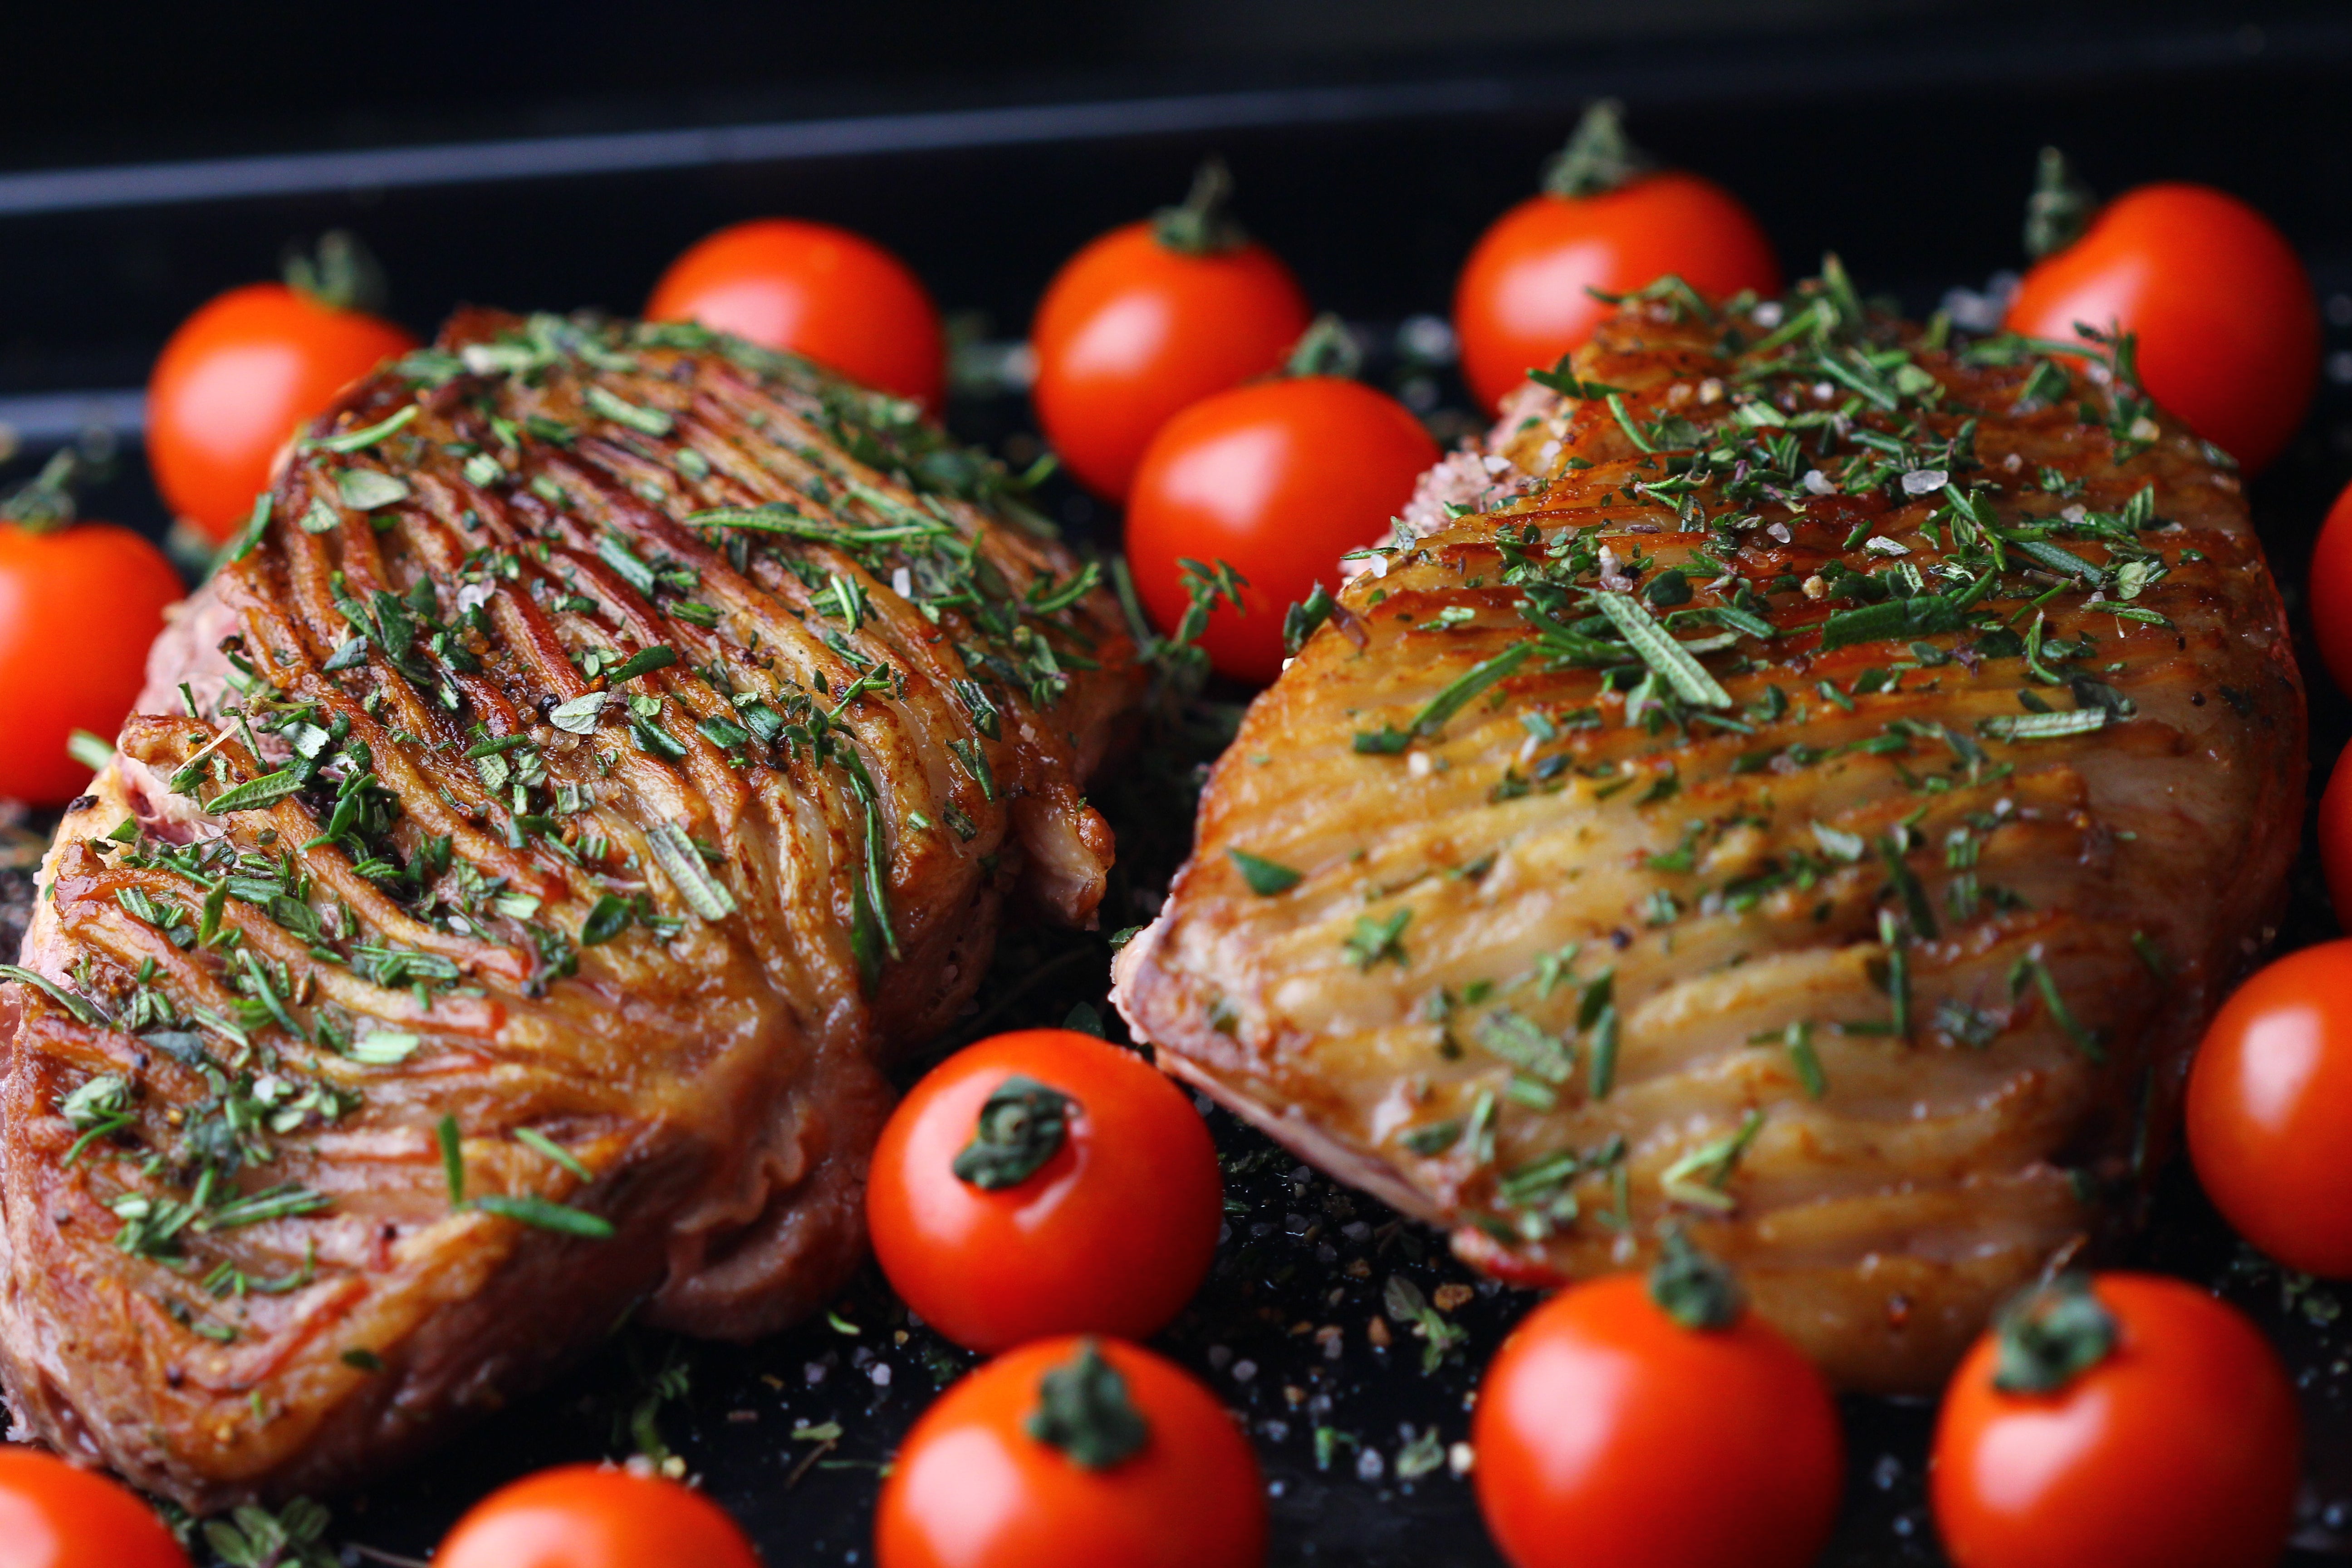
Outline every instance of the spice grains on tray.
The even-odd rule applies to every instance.
[[[8,1054],[0,1129],[0,1370],[21,1420],[43,1440],[198,1510],[352,1481],[530,1383],[643,1302],[647,1321],[745,1338],[826,1300],[862,1254],[864,1163],[889,1102],[886,1052],[940,1027],[982,977],[1002,904],[1019,892],[1066,921],[1091,921],[1113,846],[1080,791],[1141,685],[1117,603],[1025,509],[1002,468],[948,444],[913,406],[698,328],[472,313],[352,390],[300,443],[246,536],[157,647],[139,718],[57,836],[22,967],[0,991]]]
[[[2158,412],[2135,385],[2128,343],[1957,342],[1865,308],[1833,266],[1787,300],[1716,309],[1669,284],[1630,301],[1570,363],[1516,394],[1486,445],[1432,470],[1392,544],[1374,552],[1245,721],[1202,796],[1196,847],[1159,919],[1119,954],[1116,1000],[1166,1066],[1328,1169],[1450,1230],[1462,1257],[1517,1283],[1552,1284],[1635,1263],[1674,1226],[1737,1265],[1758,1306],[1847,1387],[1930,1390],[2008,1290],[2130,1223],[2173,1131],[2189,1051],[2277,911],[2301,823],[2306,719],[2280,602],[2227,461]]]

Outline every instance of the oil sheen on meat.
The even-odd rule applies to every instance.
[[[643,1319],[703,1335],[751,1336],[821,1305],[861,1256],[864,1163],[891,1097],[879,1063],[953,1016],[987,965],[1001,903],[1019,892],[1066,921],[1092,919],[1112,845],[1080,792],[1139,685],[1118,605],[1025,510],[1001,469],[950,445],[909,406],[701,329],[468,313],[427,349],[361,383],[298,447],[252,530],[156,648],[142,713],[57,837],[24,964],[0,994],[7,1066],[0,1094],[0,1369],[21,1422],[44,1441],[196,1509],[353,1481],[538,1378],[643,1301]]]
[[[1451,458],[1278,682],[1255,703],[1201,803],[1197,847],[1158,921],[1120,954],[1117,1001],[1165,1065],[1331,1171],[1450,1230],[1459,1255],[1508,1281],[1546,1286],[1637,1263],[1673,1225],[1738,1267],[1757,1305],[1847,1387],[1929,1390],[2006,1292],[2129,1224],[2173,1131],[2188,1052],[2273,920],[2302,818],[2305,717],[2280,602],[2228,462],[2153,409],[2106,346],[2071,355],[1999,338],[1960,346],[1865,311],[1835,271],[1789,300],[1719,316],[1666,294],[1631,304],[1549,386],[1528,384],[1483,448]]]

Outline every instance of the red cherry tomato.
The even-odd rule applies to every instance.
[[[81,522],[48,531],[0,522],[0,796],[53,807],[76,796],[89,778],[90,769],[66,753],[70,731],[81,728],[111,741],[143,685],[149,647],[163,626],[163,610],[185,594],[177,573],[156,547],[129,530],[100,522]]]
[[[2352,746],[2340,752],[2330,773],[2317,813],[2317,837],[2323,873],[2340,925],[2352,930]]]
[[[2271,1347],[2241,1314],[2184,1281],[2152,1275],[2105,1274],[2092,1283],[2093,1295],[2112,1318],[2116,1342],[2105,1356],[2049,1393],[2003,1393],[1993,1381],[2001,1358],[1998,1331],[1987,1333],[1963,1361],[1945,1396],[1931,1458],[1930,1500],[1945,1548],[1957,1568],[2194,1568],[2274,1563],[2286,1540],[2299,1474],[2300,1436],[2294,1393]]]
[[[153,1511],[131,1491],[103,1477],[35,1449],[12,1446],[0,1451],[0,1568],[190,1568],[190,1559]]]
[[[1644,287],[1665,274],[1676,274],[1704,296],[1724,297],[1747,289],[1777,294],[1781,278],[1769,241],[1750,212],[1729,193],[1696,174],[1670,171],[1635,177],[1618,188],[1581,197],[1540,194],[1514,206],[1487,229],[1474,247],[1457,283],[1454,310],[1463,374],[1475,398],[1491,410],[1535,368],[1546,368],[1587,340],[1597,323],[1616,309],[1588,290],[1621,294]]]
[[[435,1568],[638,1568],[672,1563],[698,1568],[759,1568],[759,1558],[737,1524],[716,1504],[698,1492],[673,1481],[611,1468],[578,1464],[539,1472],[495,1491],[459,1520],[433,1558]]]
[[[1089,1036],[1051,1028],[997,1036],[953,1055],[918,1083],[884,1129],[866,1185],[869,1228],[880,1266],[908,1306],[941,1334],[967,1347],[991,1352],[1050,1334],[1086,1331],[1144,1338],[1171,1321],[1207,1276],[1221,1223],[1223,1185],[1207,1128],[1181,1090],[1137,1056]],[[1029,1102],[991,1112],[991,1129],[1024,1137],[982,1139],[983,1109],[1017,1079],[1064,1096],[1059,1132],[1047,1132]],[[958,1174],[958,1156],[971,1146],[983,1163]]]
[[[1801,1568],[1819,1555],[1835,1520],[1842,1485],[1843,1441],[1835,1408],[1817,1372],[1780,1333],[1746,1309],[1723,1329],[1687,1328],[1660,1308],[1642,1277],[1625,1274],[1568,1289],[1537,1309],[1507,1341],[1484,1376],[1473,1420],[1475,1492],[1489,1531],[1513,1568]]]
[[[1187,611],[1191,596],[1180,560],[1230,563],[1246,581],[1241,614],[1221,603],[1200,640],[1219,672],[1264,685],[1278,675],[1284,657],[1282,625],[1287,605],[1305,599],[1318,582],[1337,588],[1342,553],[1385,541],[1391,519],[1409,501],[1418,476],[1439,458],[1438,447],[1411,412],[1393,399],[1356,382],[1308,375],[1239,387],[1197,402],[1170,420],[1150,445],[1135,479],[1126,522],[1126,552],[1142,603],[1162,632],[1172,632]]]
[[[2307,581],[2315,637],[2328,672],[2339,691],[2352,695],[2352,487],[2347,487],[2332,506],[2315,542]]]
[[[1125,502],[1150,438],[1176,413],[1195,401],[1276,369],[1309,324],[1308,303],[1286,267],[1261,244],[1192,252],[1162,241],[1154,220],[1120,227],[1093,241],[1065,264],[1045,290],[1032,331],[1036,370],[1031,395],[1045,437],[1075,477],[1100,496]]]
[[[2259,970],[2228,999],[2210,1026],[2192,1068],[2187,1096],[2187,1141],[2200,1183],[2222,1214],[2245,1238],[2286,1267],[2332,1278],[2352,1278],[2352,941],[2339,940],[2300,950]],[[2341,825],[2323,838],[2341,852]]]
[[[170,509],[217,541],[226,541],[247,521],[278,454],[299,426],[325,410],[342,388],[383,362],[416,347],[416,340],[401,327],[364,313],[333,307],[281,283],[260,283],[232,289],[202,307],[173,333],[157,359],[148,387],[145,451],[158,488]]]
[[[2137,369],[2145,389],[2158,404],[2233,456],[2249,475],[2270,464],[2298,428],[2315,388],[2321,349],[2320,316],[2306,270],[2285,237],[2254,208],[2221,191],[2188,184],[2158,184],[2133,190],[2106,205],[2079,239],[2032,266],[2009,308],[2004,324],[2017,333],[2076,342],[2075,323],[2137,334]]]
[[[1256,1461],[1238,1426],[1209,1391],[1183,1371],[1145,1349],[1116,1340],[1055,1339],[1027,1345],[982,1367],[949,1389],[919,1420],[899,1450],[877,1507],[876,1542],[877,1568],[1257,1568],[1266,1552],[1265,1503]],[[1106,1400],[1097,1380],[1088,1407],[1095,1431],[1105,1428],[1103,1405],[1124,1405],[1142,1425],[1122,1428],[1128,1440],[1093,1458],[1132,1448],[1108,1464],[1082,1463],[1066,1428],[1035,1435],[1048,1376],[1082,1374],[1088,1346],[1116,1377],[1117,1393]]]
[[[770,348],[802,353],[866,385],[937,407],[945,381],[944,333],[937,308],[918,276],[892,252],[852,231],[815,222],[769,217],[747,222],[715,232],[680,255],[658,280],[646,310],[650,320],[697,321]]]

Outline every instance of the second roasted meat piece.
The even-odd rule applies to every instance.
[[[1255,702],[1201,802],[1198,846],[1158,921],[1119,956],[1118,1004],[1168,1066],[1330,1170],[1453,1230],[1457,1252],[1507,1279],[1551,1284],[1635,1263],[1675,1225],[1738,1266],[1759,1306],[1848,1386],[1930,1389],[2006,1291],[2128,1219],[2173,1127],[2188,1052],[2276,910],[2301,819],[2305,715],[2279,601],[2227,461],[2157,413],[2103,348],[2055,358],[2015,339],[1956,345],[1865,310],[1836,274],[1791,298],[1719,316],[1683,293],[1634,300],[1566,371],[1517,397],[1485,451],[1450,459],[1278,682]]]
[[[941,1026],[973,992],[1008,896],[1083,923],[1099,901],[1112,844],[1079,792],[1138,689],[1130,640],[1094,572],[1037,531],[999,468],[950,445],[908,405],[701,329],[474,314],[355,389],[309,433],[244,540],[155,650],[143,712],[58,835],[22,969],[0,993],[9,1057],[0,1095],[0,1363],[14,1407],[38,1437],[199,1510],[358,1479],[544,1373],[647,1297],[646,1319],[696,1333],[748,1337],[821,1304],[861,1255],[864,1163],[888,1104],[885,1053]]]

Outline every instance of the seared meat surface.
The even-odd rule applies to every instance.
[[[883,1053],[948,1021],[987,965],[1001,903],[1021,890],[1064,921],[1091,920],[1112,846],[1080,791],[1139,684],[1117,605],[1025,510],[999,468],[948,444],[908,405],[702,330],[469,313],[427,349],[361,383],[298,447],[244,552],[212,578],[156,649],[143,712],[56,839],[22,971],[3,988],[0,1365],[17,1415],[38,1437],[196,1509],[348,1482],[531,1381],[645,1301],[647,1320],[705,1335],[751,1336],[821,1304],[861,1256],[864,1162],[889,1103]]]
[[[2188,1052],[2274,915],[2301,821],[2305,712],[2280,604],[2227,463],[2146,404],[2107,352],[2054,356],[2011,339],[1959,346],[1865,311],[1836,274],[1790,300],[1722,316],[1664,295],[1633,302],[1551,386],[1525,388],[1480,456],[1453,459],[1244,722],[1202,798],[1196,848],[1159,920],[1120,954],[1117,1001],[1164,1064],[1330,1170],[1452,1231],[1458,1253],[1505,1279],[1544,1286],[1634,1264],[1675,1225],[1738,1265],[1759,1307],[1848,1387],[1932,1388],[2002,1293],[2129,1220],[2173,1130]]]

